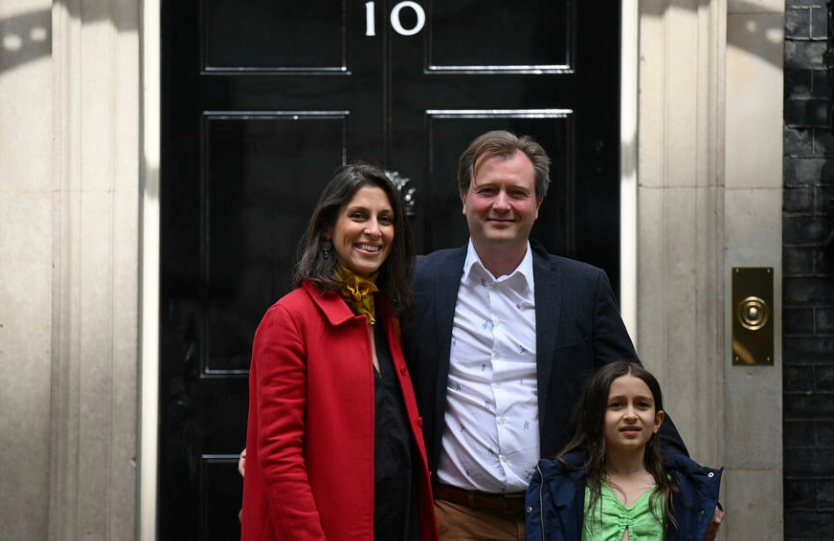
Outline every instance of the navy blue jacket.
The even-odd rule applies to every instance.
[[[580,541],[584,517],[585,477],[584,470],[576,470],[569,468],[557,460],[541,459],[529,485],[526,498],[526,533],[528,541]],[[667,529],[667,539],[683,541],[702,541],[718,502],[721,476],[723,471],[700,466],[685,455],[671,453],[664,455],[664,465],[680,489],[680,493],[673,496],[673,509],[679,530]],[[582,458],[577,452],[564,457],[570,464],[581,464]]]
[[[615,361],[637,359],[634,347],[623,323],[607,276],[601,269],[570,259],[551,255],[540,245],[531,239],[535,290],[536,320],[537,383],[541,456],[553,456],[567,443],[569,416],[580,397],[586,379],[598,366]],[[440,455],[443,430],[453,321],[458,292],[467,251],[465,247],[442,250],[418,258],[414,280],[415,312],[411,318],[403,318],[402,335],[403,352],[410,371],[420,413],[424,420],[423,430],[430,471],[436,471]],[[686,448],[668,415],[660,431],[664,450],[687,454]]]

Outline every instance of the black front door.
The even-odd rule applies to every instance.
[[[336,167],[354,159],[375,163],[400,174],[420,252],[464,244],[468,236],[455,186],[456,158],[475,136],[493,128],[534,135],[553,157],[552,185],[532,234],[553,252],[588,261],[606,269],[615,283],[619,272],[618,158],[619,94],[619,11],[602,12],[598,3],[563,0],[496,0],[392,1],[163,0],[163,118],[159,521],[161,540],[226,540],[238,538],[242,481],[236,472],[237,454],[244,445],[248,400],[247,376],[252,335],[265,309],[289,290],[297,245],[318,195]]]

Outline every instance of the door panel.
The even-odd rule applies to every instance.
[[[446,2],[440,0],[426,2],[430,22],[427,26],[425,46],[428,71],[514,72],[530,72],[534,70],[563,70],[569,68],[575,3],[564,0],[527,0],[523,2],[508,2],[504,0],[478,0]]]
[[[248,371],[249,364],[248,351],[251,345],[252,322],[261,317],[268,303],[291,287],[291,269],[295,260],[296,246],[304,231],[307,218],[335,164],[341,163],[346,150],[347,111],[320,112],[316,114],[304,113],[234,114],[205,114],[203,121],[204,159],[201,191],[203,195],[201,246],[204,251],[199,257],[206,264],[200,280],[206,290],[200,293],[206,302],[203,330],[203,373],[215,375],[230,370]],[[300,179],[305,179],[304,189],[299,188]]]
[[[589,261],[606,269],[616,286],[618,255],[619,11],[599,15],[598,3],[546,0],[511,3],[500,0],[376,1],[320,0],[163,0],[163,110],[159,520],[161,540],[225,540],[238,538],[242,482],[236,470],[238,453],[245,444],[251,340],[265,309],[290,289],[297,246],[319,194],[337,166],[359,158],[397,172],[411,203],[409,212],[420,253],[466,243],[467,232],[456,187],[457,157],[473,138],[490,129],[507,129],[539,139],[553,160],[551,187],[532,234],[552,252]]]
[[[271,0],[204,0],[200,2],[203,15],[203,66],[206,71],[226,70],[233,71],[306,71],[313,72],[344,71],[347,61],[346,39],[348,26],[346,1],[282,2]]]

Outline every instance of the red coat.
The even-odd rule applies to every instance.
[[[271,306],[256,331],[250,375],[250,398],[242,518],[242,541],[289,540],[374,540],[374,380],[369,328],[365,316],[356,316],[336,292],[320,295],[314,285],[306,283]],[[402,353],[397,321],[391,318],[387,303],[377,295],[378,324],[385,325],[393,363],[398,373],[412,435],[418,454],[417,460],[421,539],[425,541],[438,539],[425,450],[416,401]]]

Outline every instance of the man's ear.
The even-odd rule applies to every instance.
[[[466,215],[467,211],[466,206],[466,193],[462,192],[459,192],[459,196],[461,200],[462,204],[462,215]]]
[[[657,434],[665,418],[665,413],[662,409],[656,412],[655,419],[655,423],[653,429],[653,434]]]

